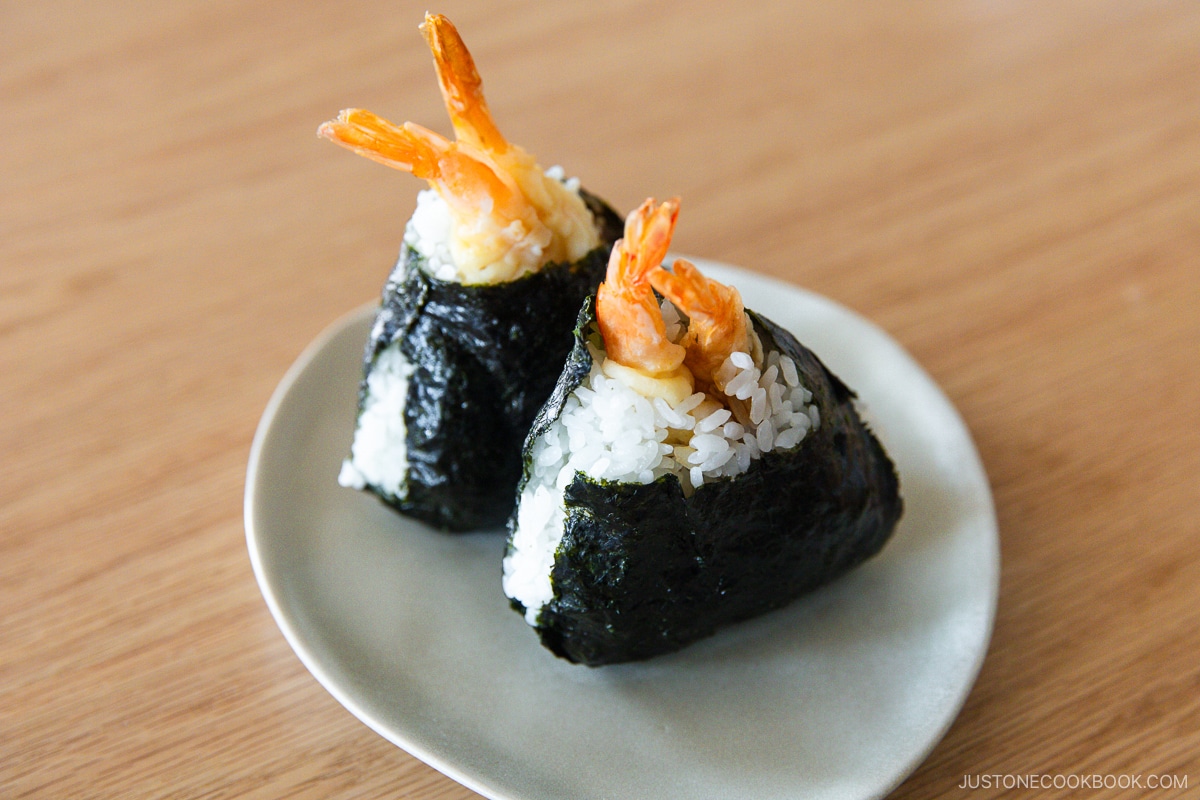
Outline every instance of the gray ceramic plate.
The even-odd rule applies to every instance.
[[[343,705],[375,731],[442,772],[491,799],[689,798],[876,798],[885,795],[920,763],[948,728],[968,693],[985,655],[996,604],[999,566],[997,527],[988,484],[968,431],[950,403],[917,364],[879,328],[826,299],[751,273],[699,260],[707,274],[740,287],[746,304],[791,330],[861,395],[867,417],[897,464],[907,511],[893,539],[880,555],[834,584],[782,610],[725,631],[676,654],[637,664],[591,669],[561,662],[541,647],[520,616],[510,610],[500,588],[501,532],[446,536],[393,513],[371,497],[337,486],[336,475],[351,440],[361,356],[373,309],[362,309],[334,324],[304,352],[284,378],[264,413],[250,454],[245,507],[249,551],[261,589],[280,628],[306,667]]]

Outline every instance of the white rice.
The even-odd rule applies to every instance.
[[[663,398],[648,398],[601,371],[604,354],[593,347],[591,373],[567,399],[559,419],[532,444],[533,471],[520,496],[516,527],[503,569],[504,593],[526,607],[526,621],[534,625],[543,605],[554,597],[549,575],[564,526],[563,493],[579,472],[595,479],[647,484],[667,474],[676,474],[687,496],[705,482],[742,474],[761,453],[798,446],[809,430],[819,428],[819,416],[810,391],[801,385],[794,361],[776,351],[766,354],[761,371],[750,353],[734,353],[717,372],[717,380],[725,383],[725,396],[742,401],[729,403],[734,410],[718,408],[699,391],[673,407]],[[664,300],[663,313],[670,339],[678,341],[684,329],[676,309]]]
[[[434,189],[419,191],[415,210],[406,227],[404,240],[407,245],[425,258],[428,272],[434,277],[446,281],[460,280],[459,270],[452,257],[450,247],[453,225],[449,207]]]
[[[404,412],[408,389],[408,381],[414,370],[404,357],[397,340],[379,354],[367,379],[367,390],[363,408],[359,417],[349,458],[344,460],[338,479],[340,485],[361,490],[369,485],[398,499],[404,498],[407,493],[407,472],[406,429]]]

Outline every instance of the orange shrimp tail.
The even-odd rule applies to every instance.
[[[650,373],[661,373],[676,369],[683,362],[684,350],[667,339],[661,313],[651,285],[652,275],[658,271],[669,247],[679,210],[678,198],[669,200],[658,206],[652,197],[627,217],[624,238],[615,245],[610,258],[605,282],[599,288],[597,298],[597,318],[609,358],[620,364]]]
[[[650,275],[650,281],[655,289],[691,318],[700,318],[712,323],[727,325],[740,319],[744,311],[740,295],[737,289],[707,278],[691,263],[679,258],[673,265],[672,271],[658,270]]]
[[[470,53],[454,25],[443,15],[426,14],[425,21],[420,27],[432,52],[444,101],[458,140],[475,145],[490,153],[503,153],[510,147],[494,123],[482,91],[482,82]]]
[[[637,229],[633,233],[632,240],[637,243],[638,282],[648,281],[653,270],[661,265],[667,254],[672,238],[679,212],[679,199],[675,197],[666,201],[646,217],[639,217],[633,221]],[[653,199],[649,199],[642,208],[653,205]],[[631,236],[627,225],[627,237]]]
[[[651,297],[650,275],[660,266],[668,251],[679,212],[679,198],[673,198],[657,206],[654,198],[648,198],[642,205],[627,217],[624,238],[615,243],[610,259],[606,276],[606,282],[613,284],[612,288],[620,290],[637,290]]]
[[[319,126],[318,134],[363,156],[391,167],[409,172],[429,182],[455,211],[469,217],[476,215],[481,204],[491,201],[494,211],[509,220],[519,218],[518,190],[487,162],[459,149],[457,144],[411,122],[398,126],[368,111],[357,109],[348,109],[341,112],[338,118]]]
[[[337,119],[326,122],[318,128],[318,135],[330,140],[365,157],[394,168],[409,172],[420,178],[432,181],[437,180],[441,173],[439,158],[450,148],[450,143],[433,132],[411,123],[400,127],[364,109],[348,109],[341,111]]]

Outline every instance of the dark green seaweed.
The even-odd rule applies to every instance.
[[[794,359],[803,385],[813,393],[822,423],[793,449],[764,453],[745,474],[704,484],[686,498],[676,476],[665,476],[648,485],[598,481],[579,473],[565,491],[566,522],[552,572],[553,599],[541,610],[536,627],[543,644],[561,658],[593,666],[642,659],[674,651],[727,625],[778,608],[842,574],[880,551],[903,512],[897,477],[890,459],[854,410],[851,391],[788,332],[750,312],[765,350],[777,349]],[[561,378],[526,440],[526,465],[532,442],[558,418],[567,397],[588,374],[592,361],[584,342],[595,324],[590,300],[580,313],[575,344]]]
[[[553,388],[572,345],[572,331],[579,306],[603,278],[611,245],[622,233],[622,219],[603,201],[582,192],[601,234],[601,245],[574,264],[552,264],[514,281],[487,285],[467,285],[435,279],[422,266],[423,257],[405,245],[383,292],[381,304],[364,357],[364,376],[359,395],[360,413],[367,393],[367,377],[380,353],[398,340],[404,357],[413,367],[405,409],[408,468],[406,494],[399,498],[376,486],[365,487],[397,510],[445,530],[461,531],[502,526],[513,509],[516,487],[521,475],[521,446],[531,423]]]

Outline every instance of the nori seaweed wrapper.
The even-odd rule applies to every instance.
[[[400,498],[372,484],[364,487],[398,510],[444,530],[459,531],[501,527],[512,511],[521,471],[521,447],[531,423],[552,391],[572,344],[572,331],[580,305],[602,281],[612,245],[622,234],[622,220],[605,202],[581,190],[600,234],[601,244],[576,263],[553,263],[510,282],[470,285],[436,279],[422,267],[424,257],[404,244],[397,264],[383,290],[381,305],[364,353],[364,375],[359,394],[360,415],[366,398],[368,377],[379,354],[398,340],[404,358],[413,368],[404,409],[408,466],[406,490]]]
[[[765,352],[776,350],[793,358],[802,384],[813,393],[821,424],[792,449],[764,453],[743,474],[707,481],[687,498],[674,474],[646,484],[599,481],[578,472],[564,492],[565,521],[551,576],[554,597],[539,612],[536,629],[544,646],[565,659],[593,666],[642,659],[674,651],[729,624],[773,610],[832,580],[880,551],[903,512],[894,464],[854,410],[853,392],[790,334],[764,317],[749,312]],[[584,342],[596,319],[590,301],[580,312],[575,345],[552,396],[535,421],[526,443],[527,460],[534,441],[559,417],[567,397],[589,374],[592,359]],[[524,614],[525,608],[514,599],[512,607]]]

